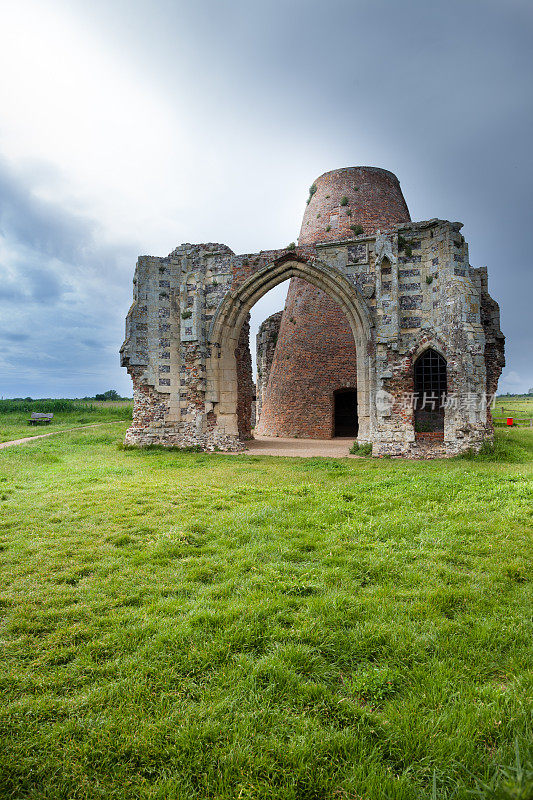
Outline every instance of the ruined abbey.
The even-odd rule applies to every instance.
[[[121,364],[127,368],[134,385],[134,415],[125,442],[138,445],[199,446],[206,450],[240,451],[252,435],[253,404],[256,435],[325,439],[343,435],[372,446],[373,455],[417,456],[454,455],[469,449],[477,450],[494,435],[489,405],[504,363],[504,338],[499,326],[499,307],[488,293],[486,268],[471,267],[461,223],[435,219],[413,223],[395,174],[375,167],[353,167],[325,173],[311,185],[297,245],[238,256],[224,244],[182,244],[165,257],[139,256],[134,277],[134,299],[126,321],[126,338],[121,350]],[[257,339],[257,386],[253,382],[249,338],[249,310],[267,291],[291,278],[285,308],[262,323]]]

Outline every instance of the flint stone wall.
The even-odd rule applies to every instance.
[[[263,402],[266,395],[270,372],[278,339],[283,312],[282,310],[266,318],[260,326],[256,338],[257,387],[256,400],[256,419],[260,418]]]

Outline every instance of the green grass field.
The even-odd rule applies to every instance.
[[[132,413],[132,401],[103,402],[61,401],[52,401],[24,403],[17,403],[13,401],[0,401],[0,442],[13,440],[69,428],[101,422],[110,422],[131,419]],[[28,421],[31,415],[32,411],[41,412],[51,411],[54,415],[53,419],[49,425],[30,425]],[[21,405],[27,406],[27,410],[18,410]],[[60,411],[56,410],[55,404],[60,405]]]
[[[532,616],[533,430],[515,429],[499,431],[496,451],[480,458],[439,461],[295,459],[119,449],[126,424],[67,433],[0,452],[0,609],[1,615],[0,798],[189,800],[207,798],[319,800],[532,799]]]
[[[501,424],[505,425],[507,417],[512,417],[517,425],[529,425],[530,421],[533,417],[533,397],[523,396],[504,397],[497,398],[493,412],[493,417],[496,425]]]

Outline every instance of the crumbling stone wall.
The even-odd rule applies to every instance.
[[[258,333],[256,337],[256,360],[257,366],[256,421],[260,419],[262,406],[266,392],[271,368],[278,339],[283,311],[279,311],[269,317],[260,325]]]
[[[134,418],[125,440],[131,444],[198,445],[206,449],[240,450],[247,435],[252,388],[248,354],[244,345],[247,314],[255,302],[272,287],[289,278],[306,281],[329,298],[348,320],[354,339],[359,417],[359,442],[372,442],[374,455],[427,455],[426,448],[415,436],[413,410],[405,400],[413,391],[413,363],[427,346],[437,350],[447,361],[448,391],[454,401],[445,409],[442,453],[450,455],[479,446],[492,436],[492,424],[482,399],[495,389],[504,361],[497,303],[488,295],[486,270],[471,267],[460,223],[433,219],[421,222],[400,221],[381,229],[313,243],[302,242],[298,247],[240,255],[219,244],[181,245],[166,257],[140,256],[134,275],[134,301],[126,320],[126,338],[121,350],[122,364],[128,369],[134,384]],[[336,358],[333,341],[330,356]]]
[[[239,438],[244,441],[252,438],[252,405],[254,401],[255,393],[255,387],[253,382],[252,363],[249,343],[250,323],[249,314],[242,326],[236,351],[237,373],[237,389],[238,395],[237,404],[238,426]]]
[[[473,271],[475,280],[477,276],[481,302],[481,322],[485,335],[484,357],[486,369],[486,390],[489,398],[495,397],[499,378],[505,364],[505,338],[500,329],[500,312],[498,304],[494,301],[488,292],[488,276],[486,266]],[[487,411],[487,424],[493,430],[493,422],[489,405]]]

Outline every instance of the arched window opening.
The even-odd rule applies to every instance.
[[[430,348],[420,355],[414,366],[415,418],[415,433],[432,433],[444,431],[444,408],[447,389],[447,366],[445,358],[434,350]]]
[[[381,262],[381,271],[382,275],[390,275],[392,271],[391,263],[387,257],[384,257]]]

